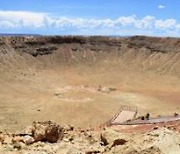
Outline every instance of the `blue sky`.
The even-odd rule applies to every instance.
[[[85,0],[29,0],[31,1],[23,0],[5,0],[0,0],[0,33],[32,33],[52,35],[54,34],[65,35],[144,35],[163,36],[167,36],[180,37],[180,0]]]

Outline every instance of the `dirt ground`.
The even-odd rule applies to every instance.
[[[85,74],[81,69],[73,68],[70,71],[66,69],[61,71],[51,70],[37,71],[33,70],[27,71],[10,71],[1,73],[0,96],[0,130],[5,131],[3,130],[13,131],[21,129],[27,126],[33,121],[38,120],[36,121],[52,120],[62,124],[71,124],[78,127],[88,127],[90,126],[95,127],[107,121],[115,114],[116,114],[122,105],[133,106],[137,106],[139,111],[139,115],[147,114],[147,112],[151,113],[151,116],[166,115],[171,115],[180,111],[179,105],[180,93],[179,79],[172,80],[167,83],[164,76],[147,76],[146,81],[141,81],[146,75],[142,73],[140,76],[138,73],[136,77],[131,77],[131,75],[115,71],[107,71],[103,73],[90,70],[85,70]],[[116,91],[98,91],[99,85],[116,89]]]

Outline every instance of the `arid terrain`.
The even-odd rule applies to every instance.
[[[17,37],[8,36],[0,38],[0,131],[14,133],[31,125],[33,121],[45,121],[50,120],[55,121],[61,125],[72,125],[76,128],[86,129],[93,128],[93,130],[110,119],[117,113],[122,105],[130,106],[134,106],[138,108],[138,116],[144,115],[149,112],[151,117],[175,115],[173,113],[180,113],[180,39],[176,38],[165,38],[138,36],[124,38],[114,37],[97,37],[65,36],[26,36]],[[137,149],[143,145],[147,145],[146,149],[144,153],[162,153],[174,154],[180,150],[180,136],[178,132],[163,127],[159,130],[156,130],[150,133],[150,136],[159,133],[158,142],[153,138],[152,140],[146,139],[148,132],[144,135],[144,131],[136,136],[131,133],[127,135],[128,145],[120,149],[116,148],[105,151],[97,148],[97,151],[110,153],[142,153],[144,149]],[[166,145],[162,144],[163,133],[165,133],[164,141],[167,137],[168,145],[174,144],[174,149],[162,150]],[[81,148],[74,152],[79,154],[81,150],[84,152],[88,144],[83,143]],[[129,132],[119,130],[118,134],[123,136],[123,132]],[[68,153],[67,149],[60,153]],[[108,133],[113,131],[108,127]],[[79,136],[82,143],[84,138]],[[28,149],[21,151],[24,154]],[[156,144],[161,144],[157,149]],[[137,140],[137,146],[133,144]],[[133,145],[133,149],[127,149]],[[73,148],[77,145],[73,143]],[[49,153],[53,153],[51,148]],[[95,131],[90,134],[98,133]],[[100,142],[92,142],[96,144]],[[69,153],[74,153],[70,150]],[[55,150],[55,153],[59,150]]]

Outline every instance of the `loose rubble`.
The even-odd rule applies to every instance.
[[[74,127],[70,125],[60,127],[57,123],[49,121],[45,122],[34,122],[32,126],[28,127],[26,130],[21,133],[13,134],[0,134],[0,153],[14,153],[12,154],[21,153],[26,154],[30,153],[41,154],[96,154],[145,154],[180,154],[180,134],[171,129],[163,127],[143,134],[141,133],[137,134],[117,132],[111,128],[105,128],[101,130],[96,130],[90,129],[84,130]]]

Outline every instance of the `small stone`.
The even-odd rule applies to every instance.
[[[67,131],[73,131],[74,129],[74,127],[70,125],[66,125],[65,127],[64,125],[64,130]]]
[[[120,145],[124,145],[127,141],[123,139],[118,139],[114,140],[114,141],[111,147],[112,147]]]
[[[72,137],[70,137],[69,140],[71,142],[75,139]]]
[[[104,87],[100,90],[105,93],[110,93],[111,91],[108,87]]]
[[[69,142],[69,139],[65,138],[62,140],[65,142]]]
[[[160,127],[156,126],[152,129],[156,130]]]
[[[91,151],[86,151],[85,154],[96,154],[101,152],[98,150],[93,150]]]
[[[35,142],[34,138],[28,135],[24,136],[23,142],[28,145],[34,143]]]
[[[101,134],[100,137],[101,143],[103,146],[107,146],[109,144],[106,138]]]

